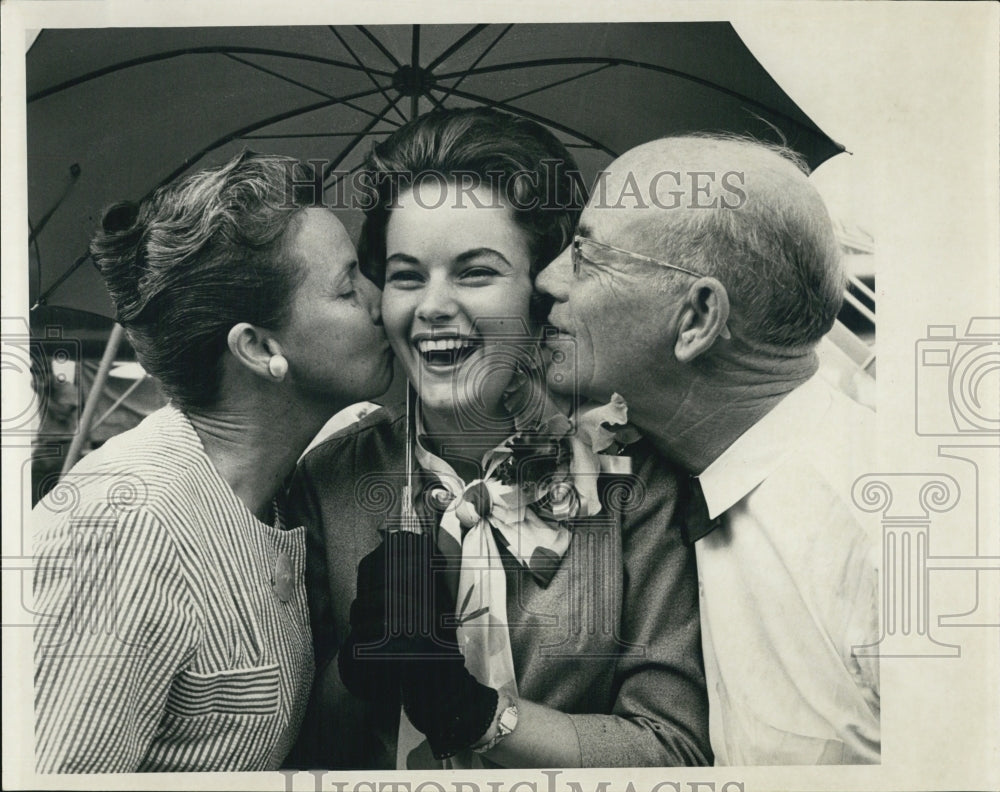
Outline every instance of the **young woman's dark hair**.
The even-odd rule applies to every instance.
[[[431,181],[442,184],[451,181],[465,190],[487,186],[498,202],[511,208],[516,221],[526,234],[532,259],[530,273],[532,278],[571,242],[578,219],[587,199],[584,181],[569,151],[554,135],[538,123],[489,108],[432,111],[409,122],[371,150],[361,178],[372,204],[366,207],[358,254],[367,275],[380,287],[384,285],[386,227],[397,198],[415,184]],[[538,320],[546,318],[550,301],[537,296],[531,310]],[[475,208],[475,199],[465,192],[462,205]]]
[[[293,294],[302,277],[299,267],[284,256],[283,239],[298,212],[314,203],[308,170],[293,158],[245,152],[220,167],[206,170],[161,188],[141,203],[119,203],[105,211],[101,229],[91,242],[91,253],[106,283],[120,324],[124,327],[143,367],[159,381],[165,393],[181,408],[212,406],[217,393],[228,332],[236,323],[245,322],[272,329],[282,327]]]

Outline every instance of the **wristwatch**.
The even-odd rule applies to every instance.
[[[492,749],[502,740],[514,731],[517,725],[518,719],[518,710],[516,704],[512,703],[502,711],[498,723],[498,733],[484,745],[473,749],[475,753],[484,753]]]

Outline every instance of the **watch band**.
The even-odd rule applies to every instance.
[[[501,712],[497,725],[498,729],[497,734],[484,745],[473,749],[475,753],[483,753],[487,752],[493,748],[506,737],[513,732],[517,725],[518,717],[518,711],[516,703],[512,703]]]

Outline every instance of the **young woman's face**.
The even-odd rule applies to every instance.
[[[509,208],[500,205],[488,188],[459,191],[455,185],[434,181],[421,183],[402,195],[389,217],[386,234],[386,272],[381,311],[390,343],[421,400],[423,408],[460,421],[469,430],[496,426],[503,417],[503,391],[510,383],[518,362],[530,357],[530,340],[535,332],[529,310],[533,289],[528,241]]]

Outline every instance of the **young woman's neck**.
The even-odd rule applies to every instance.
[[[431,410],[421,405],[420,415],[423,432],[421,443],[430,451],[449,463],[466,482],[482,477],[484,472],[480,465],[483,455],[501,443],[514,432],[513,419],[505,420],[499,418],[491,421],[489,426],[482,426],[482,421],[476,422],[473,415],[468,421],[461,421],[453,410]]]

